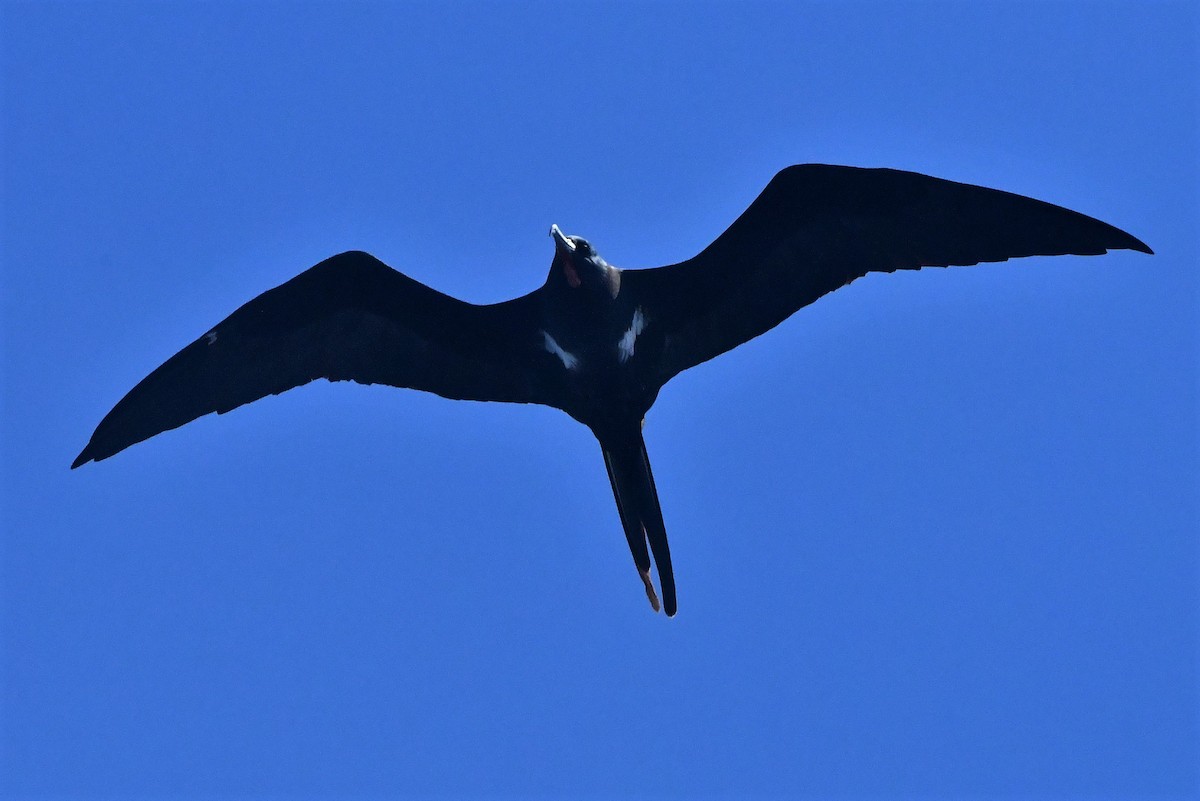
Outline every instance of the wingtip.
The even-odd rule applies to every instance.
[[[1150,255],[1154,255],[1154,251],[1146,244],[1136,237],[1120,229],[1114,229],[1120,236],[1118,242],[1108,246],[1111,249],[1128,249]]]

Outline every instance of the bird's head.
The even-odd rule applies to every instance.
[[[563,280],[570,289],[582,289],[592,291],[602,291],[615,298],[619,290],[620,282],[620,271],[607,263],[594,249],[589,242],[581,237],[565,235],[556,225],[551,225],[550,236],[554,239],[556,251],[552,264],[550,280]]]

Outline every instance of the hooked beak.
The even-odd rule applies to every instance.
[[[557,247],[569,253],[574,251],[576,247],[574,243],[566,237],[556,224],[552,224],[549,234],[555,241]]]
[[[549,235],[554,239],[556,248],[563,256],[562,260],[564,273],[569,285],[573,288],[577,288],[582,284],[572,259],[572,255],[576,249],[576,244],[566,237],[556,224],[552,224]]]

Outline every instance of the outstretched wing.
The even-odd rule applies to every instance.
[[[632,289],[659,335],[662,351],[658,380],[660,385],[679,372],[710,359],[776,326],[798,309],[872,271],[888,272],[932,266],[970,265],[1032,255],[1099,255],[1112,248],[1153,252],[1144,243],[1113,226],[1062,207],[1007,192],[896,170],[801,164],[780,171],[745,212],[718,239],[691,260],[656,269],[623,271],[622,286]]]
[[[520,346],[535,341],[536,323],[533,296],[480,307],[448,297],[394,270],[367,253],[348,252],[330,258],[246,304],[139,382],[103,420],[72,467],[108,457],[134,444],[212,412],[223,413],[270,394],[277,394],[320,378],[392,385],[429,391],[448,398],[536,403],[548,402],[526,355],[534,350]]]

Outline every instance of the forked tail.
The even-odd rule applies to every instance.
[[[601,441],[602,450],[623,527],[635,564],[644,583],[647,595],[654,610],[659,612],[660,604],[649,574],[651,566],[651,552],[657,569],[662,596],[662,607],[668,616],[674,616],[677,610],[675,588],[667,537],[649,460],[639,426],[634,426],[633,430],[617,438],[606,438]]]

